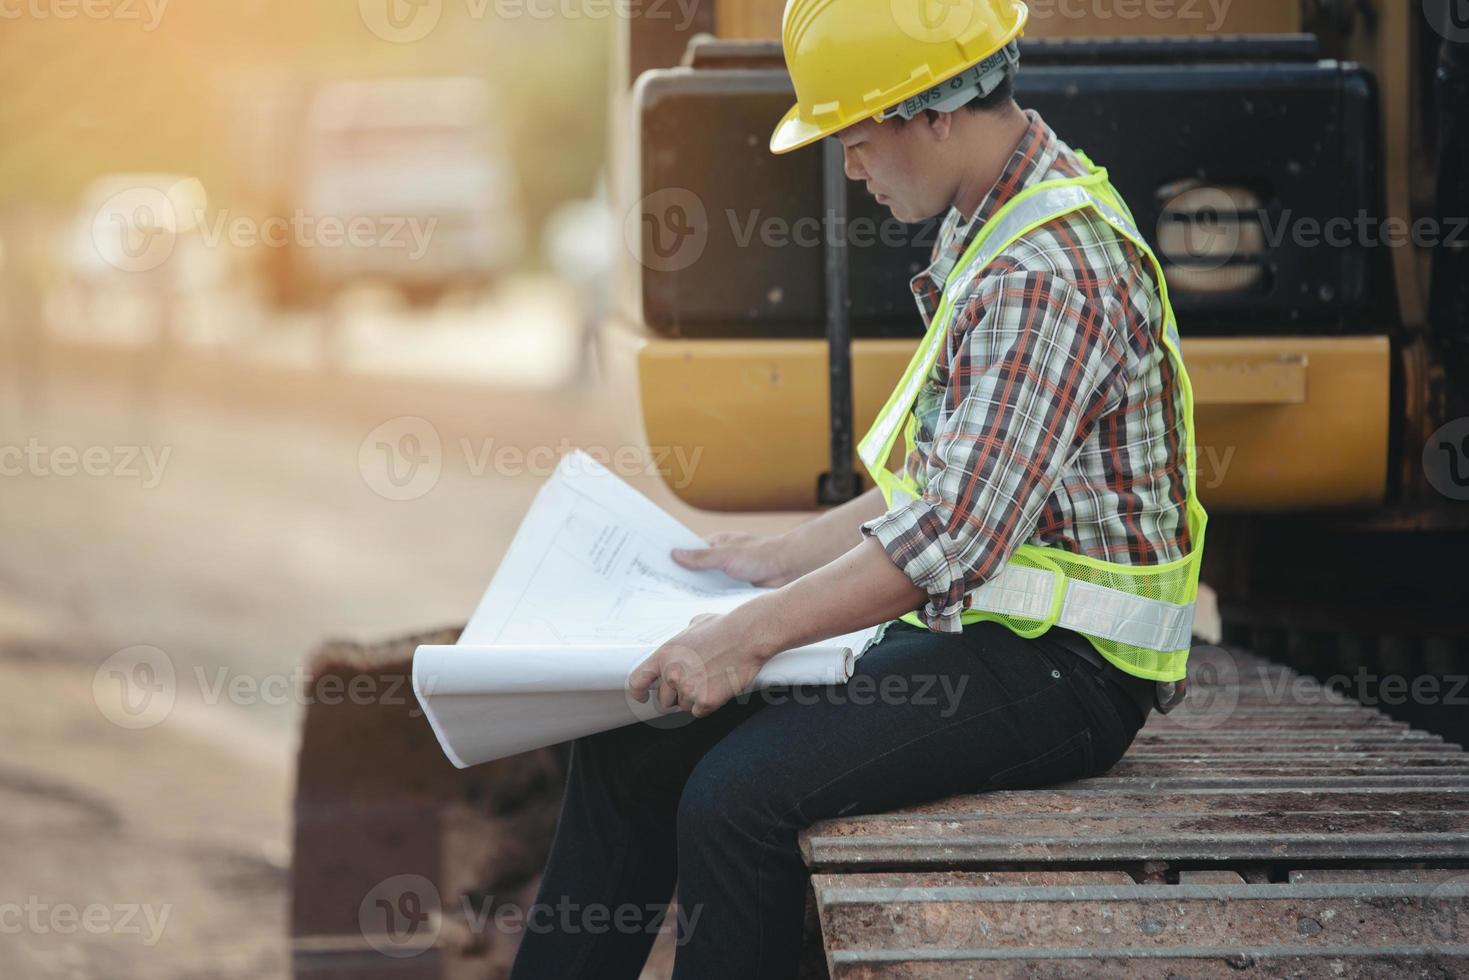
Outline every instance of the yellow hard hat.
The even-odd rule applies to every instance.
[[[923,95],[918,107],[936,108],[943,94],[940,83],[951,82],[987,60],[1014,50],[1012,43],[1023,31],[1029,12],[1023,0],[788,0],[782,20],[782,44],[798,100],[776,127],[769,144],[772,153],[785,153],[814,142],[866,118],[880,119],[893,107]]]

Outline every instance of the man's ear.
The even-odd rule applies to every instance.
[[[953,114],[946,112],[937,112],[933,110],[927,110],[924,115],[935,140],[942,142],[948,139],[952,131]]]

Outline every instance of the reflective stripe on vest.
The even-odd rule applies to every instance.
[[[1065,587],[1055,624],[1081,633],[1164,652],[1188,647],[1192,637],[1194,604],[1181,605],[1154,600],[1131,593],[1068,579],[1054,571],[1009,565],[971,592],[972,609],[1044,621],[1049,617],[1059,583]]]
[[[1178,349],[1178,335],[1160,265],[1136,229],[1124,203],[1110,186],[1105,169],[1093,168],[1093,172],[1080,178],[1042,182],[1016,196],[984,225],[949,275],[938,310],[897,386],[858,448],[858,454],[892,509],[895,497],[917,498],[917,482],[885,468],[900,432],[905,432],[910,453],[918,419],[911,413],[921,387],[933,369],[955,313],[951,297],[965,294],[971,281],[1020,238],[1039,227],[1075,211],[1090,208],[1144,254],[1152,264],[1164,310],[1164,345],[1173,361],[1183,398],[1182,413],[1186,437],[1187,510],[1184,517],[1196,534],[1191,553],[1194,592],[1205,515],[1195,496],[1195,449],[1191,416],[1192,394]],[[1055,624],[1094,637],[1161,654],[1186,653],[1191,641],[1194,602],[1174,603],[1071,578],[1059,570],[1012,562],[969,594],[969,613],[990,613],[1042,622],[1041,627],[1024,635],[1038,635]],[[1045,555],[1061,554],[1072,560],[1088,560],[1052,547],[1023,545],[1030,563],[1055,566]],[[1094,565],[1132,575],[1147,574],[1147,568],[1088,559]],[[1162,675],[1158,670],[1125,667],[1142,676]],[[902,618],[919,626],[925,625],[912,612]],[[1170,667],[1169,678],[1182,672]]]

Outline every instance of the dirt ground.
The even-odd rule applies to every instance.
[[[29,978],[272,978],[290,975],[286,920],[293,762],[301,707],[291,678],[307,653],[328,635],[373,639],[465,620],[544,474],[479,468],[474,455],[483,446],[619,445],[627,400],[620,392],[541,378],[519,389],[497,379],[397,380],[387,373],[321,373],[186,354],[159,361],[120,351],[66,349],[0,376],[0,444],[29,454],[0,477],[0,917],[0,975]],[[427,420],[441,440],[442,473],[422,495],[401,501],[374,459],[383,445],[404,447],[404,417]],[[776,527],[790,518],[731,519],[688,513],[654,480],[633,481],[698,529]],[[65,448],[92,455],[93,473],[84,472]]]

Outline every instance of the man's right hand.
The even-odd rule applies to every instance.
[[[800,577],[793,573],[784,554],[783,539],[777,536],[759,536],[741,532],[721,532],[707,537],[708,549],[675,549],[670,553],[674,561],[682,567],[694,570],[718,570],[735,579],[763,587],[778,588]]]

